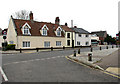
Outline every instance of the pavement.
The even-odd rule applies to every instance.
[[[120,49],[116,48],[112,48],[108,49],[96,50],[92,52],[81,52],[81,53],[76,55],[76,57],[73,56],[73,54],[69,56],[67,56],[69,60],[70,59],[71,59],[77,62],[79,62],[86,65],[96,69],[99,69],[103,71],[107,72],[116,76],[116,74],[119,79],[120,77],[119,78],[120,74],[119,70],[120,72],[120,67],[118,65],[118,57],[120,54]],[[92,61],[88,61],[88,53],[91,53],[92,55]]]

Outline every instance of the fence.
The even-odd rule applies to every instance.
[[[51,51],[59,49],[65,50],[66,49],[73,49],[71,47],[67,47],[63,46],[64,47],[56,47],[44,48],[38,48],[26,49],[20,49],[22,48],[18,49],[14,49],[17,51],[21,51],[19,52],[22,53],[22,51],[31,50],[36,50],[36,52],[39,52],[41,50],[50,50]],[[103,46],[98,47],[99,49],[100,50],[105,49],[109,49],[110,47],[107,46],[109,45],[102,47]],[[111,48],[116,48],[120,48],[120,45],[115,45],[113,46],[112,44]],[[90,52],[93,52],[94,50],[94,48],[90,46]],[[73,47],[75,48],[79,48],[79,49],[84,47],[79,46],[81,47]],[[80,51],[79,52],[80,54]]]

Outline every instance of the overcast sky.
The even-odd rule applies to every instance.
[[[73,20],[73,24],[78,27],[80,28],[84,28],[86,30],[90,32],[93,31],[98,31],[102,30],[102,31],[106,30],[110,35],[115,36],[118,31],[118,1],[120,1],[120,0],[1,0],[0,5],[0,28],[2,28],[3,29],[8,27],[9,20],[11,15],[12,15],[16,12],[21,10],[25,10],[32,11],[34,15],[34,19],[38,21],[50,22],[54,23],[55,21],[55,17],[59,16],[60,20],[60,24],[62,25],[66,22],[67,22],[69,27],[71,26],[71,20]]]

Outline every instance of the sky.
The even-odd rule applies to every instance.
[[[55,23],[55,17],[59,17],[60,19],[60,24],[63,25],[67,22],[69,27],[71,27],[71,20],[73,20],[73,25],[79,27],[77,28],[82,28],[90,32],[95,31],[107,31],[108,34],[114,37],[116,36],[116,33],[118,33],[118,3],[120,0],[2,0],[0,3],[0,28],[5,29],[3,28],[8,28],[8,26],[11,14],[12,15],[14,15],[15,12],[22,10],[32,11],[34,16],[34,19],[38,21],[49,22]]]

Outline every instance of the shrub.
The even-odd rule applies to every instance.
[[[2,47],[5,47],[9,44],[7,42],[3,42],[2,45]]]
[[[6,50],[15,50],[15,44],[9,44],[6,46]]]

